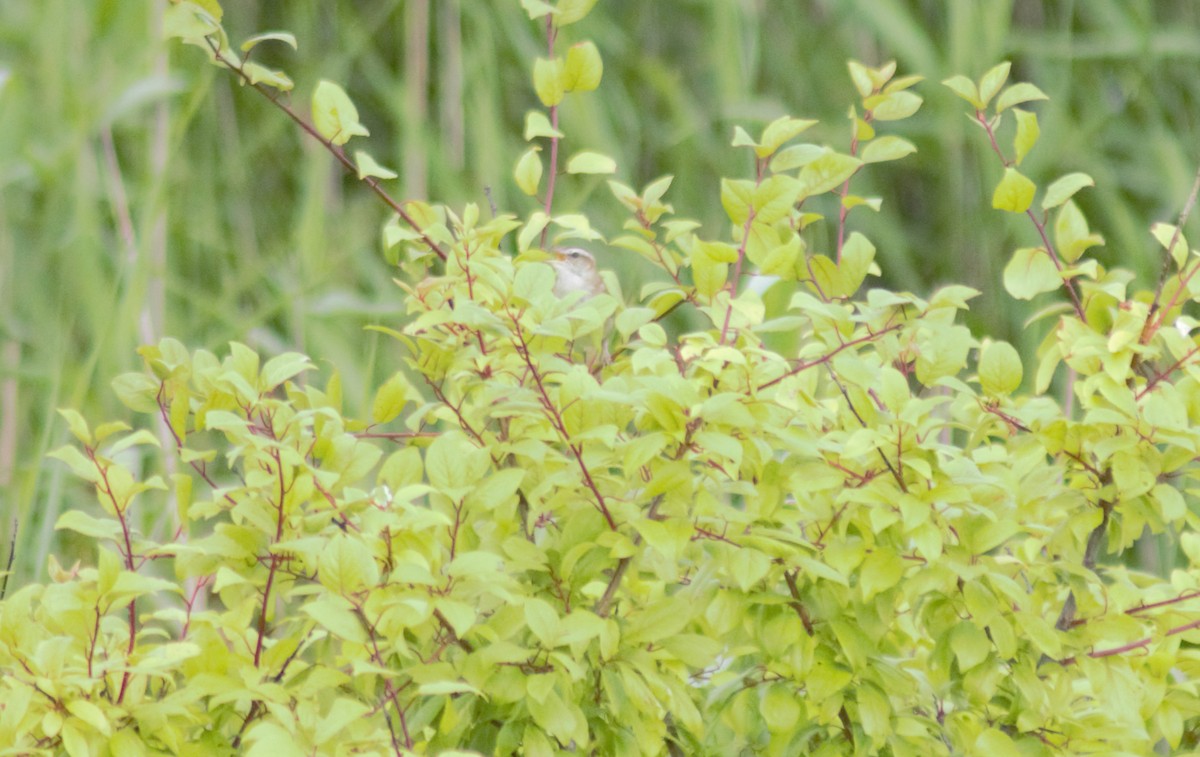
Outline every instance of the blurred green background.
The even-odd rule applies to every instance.
[[[15,539],[17,583],[44,572],[49,552],[78,552],[51,529],[64,508],[93,505],[90,493],[44,454],[69,440],[55,407],[77,407],[91,420],[132,419],[108,388],[115,375],[140,368],[137,345],[168,335],[220,352],[228,340],[241,340],[268,354],[297,349],[342,372],[351,414],[360,411],[375,381],[401,365],[393,343],[362,326],[401,321],[403,307],[378,243],[386,209],[266,101],[205,62],[200,51],[162,42],[160,4],[104,0],[7,0],[0,4],[0,558]],[[999,285],[1007,251],[1033,240],[1030,224],[990,210],[991,187],[1002,171],[959,101],[937,82],[957,72],[976,77],[999,60],[1013,60],[1013,79],[1033,81],[1052,97],[1038,105],[1043,137],[1022,169],[1043,184],[1067,171],[1088,171],[1098,182],[1078,202],[1109,244],[1095,254],[1107,265],[1125,265],[1151,283],[1161,260],[1146,230],[1151,222],[1175,218],[1187,195],[1197,163],[1196,121],[1200,97],[1200,5],[1191,0],[987,0],[602,0],[588,19],[563,31],[560,46],[589,37],[598,44],[607,66],[600,92],[569,98],[562,111],[565,150],[597,149],[618,159],[620,180],[637,187],[666,173],[676,176],[667,200],[712,236],[727,233],[717,178],[749,175],[748,152],[728,147],[735,124],[752,132],[782,113],[823,120],[805,137],[847,149],[847,109],[855,98],[844,64],[851,57],[873,66],[895,58],[902,74],[924,74],[925,107],[915,119],[882,129],[916,142],[919,154],[856,178],[854,191],[885,198],[879,215],[858,211],[851,223],[876,241],[886,286],[927,293],[940,283],[963,282],[983,290],[970,315],[973,330],[1011,340],[1031,356],[1040,332],[1023,327],[1028,314],[1053,298],[1016,304]],[[486,189],[501,210],[524,214],[534,207],[510,181],[526,111],[537,106],[527,72],[545,44],[542,26],[528,21],[517,0],[430,0],[293,3],[227,1],[225,23],[235,43],[257,32],[278,28],[296,33],[301,50],[268,44],[259,60],[284,68],[298,84],[292,100],[303,110],[319,77],[341,82],[373,134],[361,145],[402,174],[393,194],[487,207]],[[584,211],[611,238],[624,216],[601,179],[562,180],[555,209]],[[620,272],[629,295],[644,272],[631,257],[613,250],[604,263]],[[146,530],[169,520],[150,513]]]

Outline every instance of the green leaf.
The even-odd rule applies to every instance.
[[[396,172],[381,165],[368,153],[362,150],[356,150],[354,156],[354,161],[357,171],[357,175],[360,180],[370,177],[372,177],[388,180],[399,177]]]
[[[887,122],[907,118],[918,111],[924,99],[912,91],[902,90],[876,95],[864,101],[864,105],[869,107],[875,121]]]
[[[869,239],[857,231],[851,233],[843,246],[841,262],[838,266],[840,286],[836,296],[850,296],[857,292],[868,274],[872,271],[876,249]],[[878,267],[874,270],[878,274]]]
[[[992,204],[995,209],[1018,213],[1023,213],[1031,206],[1036,189],[1036,185],[1014,168],[1005,168],[1004,176],[995,189],[992,200]]]
[[[1024,102],[1050,99],[1038,87],[1029,83],[1015,83],[1006,89],[1000,96],[996,103],[996,112],[999,113],[1010,107]]]
[[[589,14],[597,0],[558,0],[554,13],[554,23],[556,27],[561,27],[578,22]]]
[[[409,400],[410,396],[416,393],[408,380],[402,373],[397,372],[382,385],[376,393],[372,406],[372,421],[376,424],[386,423],[397,417]]]
[[[152,413],[158,410],[156,396],[160,387],[160,383],[150,376],[143,373],[125,373],[114,379],[111,385],[119,400],[129,409],[139,413]]]
[[[992,650],[992,645],[983,630],[970,621],[962,621],[951,630],[950,645],[958,662],[961,671],[966,672],[987,660]]]
[[[823,193],[838,187],[855,173],[863,163],[861,159],[833,152],[828,152],[803,166],[800,172],[800,199]]]
[[[885,135],[867,143],[861,154],[861,158],[864,163],[873,163],[900,159],[917,151],[916,147],[909,141],[899,137]]]
[[[1094,180],[1086,173],[1071,173],[1059,178],[1047,187],[1041,204],[1043,209],[1048,210],[1058,206],[1065,202],[1081,189],[1095,185]]]
[[[797,267],[803,253],[803,244],[799,235],[791,234],[783,244],[769,250],[757,263],[763,274],[778,276],[787,280],[795,280],[797,276]]]
[[[554,128],[544,112],[531,109],[526,115],[524,134],[524,140],[529,141],[535,138],[561,138],[565,135],[559,130]]]
[[[875,90],[876,84],[867,67],[857,61],[851,60],[847,63],[850,76],[860,98],[865,98],[871,95]]]
[[[792,118],[788,115],[777,119],[769,124],[764,130],[760,143],[755,146],[756,157],[765,158],[775,153],[783,144],[806,130],[817,123],[816,120]]]
[[[297,755],[305,752],[293,734],[274,720],[264,720],[258,722],[247,731],[246,736],[249,747],[245,751],[247,757],[273,757],[277,755]]]
[[[878,548],[863,561],[859,575],[859,583],[864,601],[869,602],[878,594],[895,586],[901,580],[905,568],[903,560],[893,552],[885,548]]]
[[[178,38],[189,44],[206,47],[205,37],[221,32],[220,22],[221,14],[219,5],[214,8],[208,7],[202,2],[184,2],[165,6],[163,13],[163,30],[165,38],[170,39]]]
[[[324,714],[316,721],[314,736],[317,744],[321,745],[331,741],[353,723],[367,715],[371,708],[364,703],[345,697],[338,697]]]
[[[1007,80],[1011,69],[1011,62],[1005,61],[995,66],[985,73],[979,83],[979,96],[985,107],[999,91]]]
[[[284,382],[314,367],[307,356],[296,352],[286,352],[270,359],[263,367],[259,377],[263,391],[271,391]]]
[[[62,727],[59,733],[60,739],[68,757],[90,757],[91,753],[86,736],[82,733],[74,721],[67,721]]]
[[[298,49],[298,44],[296,38],[293,34],[285,32],[265,32],[250,37],[241,44],[240,48],[243,53],[248,52],[261,43],[269,41],[279,41],[291,46],[294,50]]]
[[[357,643],[363,643],[368,639],[362,623],[347,600],[339,596],[326,593],[301,605],[301,611],[338,638]]]
[[[1062,280],[1057,269],[1046,251],[1040,247],[1017,249],[1004,271],[1004,285],[1009,294],[1018,299],[1028,300],[1039,294],[1056,290],[1062,285]]]
[[[942,84],[946,86],[950,89],[957,95],[968,102],[977,110],[983,110],[985,106],[977,86],[972,80],[962,75],[956,75],[943,81]]]
[[[318,577],[321,584],[331,590],[347,596],[372,587],[378,583],[379,577],[378,567],[372,554],[343,534],[336,534],[321,552],[318,562]]]
[[[96,463],[73,446],[63,446],[47,454],[47,457],[57,459],[67,464],[75,475],[83,480],[94,483],[100,481],[100,472]]]
[[[870,684],[864,684],[858,688],[857,694],[858,708],[858,721],[864,732],[870,737],[881,742],[890,734],[890,723],[892,712],[892,707],[885,693]]]
[[[761,702],[761,713],[769,731],[775,734],[784,734],[791,733],[799,721],[801,714],[801,706],[795,693],[786,685],[776,684],[767,687]]]
[[[1154,486],[1152,490],[1153,501],[1158,505],[1159,511],[1165,521],[1173,522],[1188,515],[1188,507],[1183,495],[1175,488],[1169,484],[1161,483]]]
[[[1021,757],[1024,753],[1013,741],[1011,737],[998,728],[990,727],[981,732],[975,740],[973,753],[990,757]]]
[[[530,630],[542,644],[549,648],[556,647],[559,633],[559,616],[552,606],[548,602],[536,597],[531,597],[525,600],[524,611],[525,621]]]
[[[1040,133],[1036,114],[1016,108],[1013,112],[1017,121],[1017,127],[1014,139],[1015,161],[1019,166],[1024,158],[1036,143]]]
[[[70,530],[97,540],[103,540],[116,539],[121,532],[119,523],[113,520],[96,518],[81,511],[75,510],[70,510],[59,516],[54,526],[55,530]]]
[[[320,80],[312,95],[312,110],[314,126],[322,137],[335,145],[343,145],[355,136],[369,136],[369,131],[360,123],[356,107],[341,87],[335,83],[327,80]]]
[[[522,6],[526,11],[531,20],[535,20],[541,17],[551,14],[555,12],[554,6],[543,0],[520,0]]]
[[[79,412],[70,408],[59,408],[58,412],[67,422],[72,435],[82,444],[86,446],[93,443],[92,436],[87,422]]]
[[[1178,227],[1174,225],[1160,222],[1151,226],[1151,233],[1161,246],[1168,251],[1178,267],[1182,269],[1188,256],[1188,246],[1186,238],[1181,232],[1177,234]]]
[[[575,44],[569,49],[566,57],[564,75],[564,89],[568,92],[582,92],[595,90],[601,82],[603,71],[603,63],[599,52],[595,44],[590,41],[586,41]]]
[[[251,84],[263,84],[284,91],[291,91],[294,87],[294,83],[285,73],[254,62],[245,62],[242,67],[242,72]]]
[[[462,498],[474,483],[468,462],[477,451],[462,433],[454,432],[447,432],[441,434],[430,446],[426,454],[425,465],[429,483],[442,493],[454,500]]]
[[[114,458],[125,450],[133,447],[146,445],[156,447],[161,447],[161,442],[153,433],[146,429],[140,429],[137,431],[126,435],[108,449],[108,454]]]
[[[514,172],[514,178],[519,189],[528,196],[537,196],[540,181],[543,171],[543,164],[538,154],[542,148],[535,146],[525,152],[517,162]]]
[[[1103,237],[1090,232],[1086,219],[1072,200],[1068,200],[1057,213],[1054,225],[1055,245],[1061,259],[1067,263],[1074,263],[1092,246],[1103,244]]]
[[[441,697],[467,693],[482,696],[483,692],[464,681],[437,681],[421,684],[418,688],[418,693],[422,696]]]
[[[978,373],[982,388],[985,394],[995,397],[1008,395],[1019,387],[1023,377],[1023,367],[1019,352],[1008,342],[998,341],[989,343],[983,350],[979,360]]]
[[[736,262],[738,255],[736,248],[727,243],[696,240],[692,248],[691,259],[694,282],[700,294],[710,297],[714,295],[725,286],[729,263]]]
[[[1136,449],[1119,451],[1114,454],[1112,461],[1112,476],[1118,492],[1123,500],[1130,500],[1149,492],[1154,486],[1156,482],[1156,473],[1150,469]]]
[[[551,60],[539,58],[534,63],[534,87],[539,100],[547,107],[554,107],[561,103],[565,93],[565,84],[564,65],[562,60],[558,58]]]
[[[584,151],[575,154],[567,163],[566,169],[569,174],[611,174],[616,172],[617,164],[613,159],[605,155],[590,151]]]
[[[812,144],[801,144],[787,147],[777,152],[770,161],[771,170],[776,173],[780,173],[802,167],[828,152],[828,149]]]
[[[526,474],[525,470],[521,468],[508,468],[492,475],[480,482],[473,490],[471,494],[471,503],[485,511],[491,510],[512,499]]]

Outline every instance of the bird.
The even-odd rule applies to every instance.
[[[564,247],[553,249],[554,258],[549,262],[556,272],[556,278],[553,288],[554,295],[561,300],[576,292],[583,294],[571,307],[577,307],[582,303],[609,291],[597,269],[595,257],[588,250],[578,247]],[[592,372],[611,362],[611,354],[608,346],[606,334],[611,331],[612,318],[609,317],[594,338],[599,341],[599,352],[593,347],[584,349],[584,362]]]
[[[553,252],[554,258],[549,264],[555,269],[556,279],[553,289],[555,296],[561,299],[573,292],[581,292],[583,296],[578,300],[582,302],[607,291],[605,284],[597,270],[595,258],[588,250],[578,247],[556,248]]]

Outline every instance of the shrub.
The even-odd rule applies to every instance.
[[[548,55],[533,65],[534,90],[547,110],[531,112],[514,180],[538,205],[524,217],[393,200],[382,186],[392,172],[341,145],[365,131],[346,92],[329,81],[315,86],[311,123],[279,98],[292,82],[231,49],[214,0],[172,6],[168,29],[277,103],[388,203],[395,215],[384,236],[404,271],[409,322],[391,332],[406,365],[378,389],[367,421],[344,414],[337,372],[309,382],[310,360],[294,352],[263,359],[236,343],[223,358],[169,340],[141,349],[148,371],[116,379],[119,397],[169,438],[64,412],[78,443],[54,454],[95,487],[103,517],[70,511],[57,524],[97,542],[96,565],[66,570],[51,561],[51,584],[22,586],[0,608],[0,740],[16,751],[325,754],[434,752],[652,754],[943,754],[1138,753],[1196,745],[1196,568],[1182,567],[1165,579],[1128,569],[1124,558],[1144,531],[1176,533],[1190,561],[1200,560],[1191,502],[1200,415],[1200,351],[1182,307],[1200,295],[1181,222],[1153,228],[1165,251],[1162,279],[1148,288],[1086,256],[1100,240],[1070,197],[1092,179],[1072,173],[1041,188],[1019,170],[1038,135],[1036,114],[1019,106],[1045,97],[999,64],[978,80],[948,79],[1004,165],[991,204],[1030,219],[1034,245],[1014,252],[1003,285],[1017,299],[1060,293],[1040,315],[1053,323],[1027,379],[1022,358],[1008,343],[976,338],[955,320],[977,291],[949,285],[927,297],[862,287],[877,270],[872,243],[848,222],[877,203],[850,191],[858,172],[914,152],[903,137],[878,132],[918,110],[917,78],[851,62],[856,95],[847,151],[794,142],[813,122],[781,117],[755,137],[739,127],[732,144],[753,157],[752,176],[720,182],[730,234],[709,240],[667,203],[669,176],[640,190],[611,182],[630,219],[610,247],[646,258],[663,273],[627,304],[613,278],[605,295],[557,297],[545,250],[563,239],[598,240],[585,216],[554,211],[554,183],[565,175],[614,172],[612,160],[587,150],[561,160],[557,110],[568,96],[600,85],[601,53],[589,42],[555,47],[592,6],[585,0],[522,4],[547,31]],[[131,511],[175,507],[179,532],[161,544],[136,533]],[[138,479],[129,453],[137,447],[174,473]],[[672,334],[663,318],[678,307],[693,311],[704,327]],[[828,219],[812,209],[825,195],[835,202]],[[832,225],[829,250],[810,226]]]

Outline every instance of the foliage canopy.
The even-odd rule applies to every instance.
[[[532,63],[531,88],[545,110],[530,112],[513,180],[536,204],[522,215],[392,200],[384,185],[395,174],[348,141],[368,134],[346,90],[329,80],[315,85],[310,119],[280,100],[291,79],[250,59],[256,44],[296,41],[276,32],[231,47],[215,0],[173,4],[167,30],[277,103],[395,211],[383,236],[403,272],[409,322],[390,331],[407,365],[377,389],[369,420],[345,417],[337,371],[318,383],[304,378],[314,364],[296,352],[263,359],[238,343],[223,358],[169,339],[141,350],[148,371],[116,379],[120,399],[162,434],[63,412],[77,441],[54,454],[95,488],[103,517],[72,510],[58,523],[97,542],[95,566],[52,569],[52,583],[23,586],[0,604],[0,743],[72,753],[258,753],[459,752],[550,754],[566,749],[604,754],[970,754],[1135,753],[1195,746],[1200,703],[1195,685],[1199,546],[1190,499],[1197,471],[1200,370],[1183,305],[1200,298],[1199,262],[1176,226],[1156,225],[1165,268],[1149,288],[1087,256],[1100,240],[1071,197],[1094,182],[1077,172],[1040,187],[1020,166],[1039,139],[1035,85],[1009,82],[1009,66],[947,80],[1004,166],[991,205],[1029,219],[1036,244],[1013,251],[1003,284],[1015,299],[1062,293],[1041,315],[1055,324],[1030,367],[1009,343],[976,338],[957,320],[977,291],[949,285],[926,297],[864,286],[878,270],[873,243],[849,222],[879,202],[851,191],[856,175],[916,150],[891,128],[919,110],[918,77],[850,62],[855,95],[845,150],[799,141],[814,121],[786,117],[732,139],[754,165],[750,176],[720,182],[729,233],[710,240],[668,203],[670,176],[639,189],[609,182],[629,221],[610,247],[648,260],[662,275],[627,301],[616,285],[593,299],[556,298],[545,251],[560,240],[599,240],[586,215],[554,209],[554,182],[620,168],[594,150],[562,155],[558,110],[602,83],[601,51],[587,40],[562,49],[595,0],[523,1],[524,11],[547,31],[547,56]],[[1177,533],[1192,564],[1162,578],[1124,568],[1121,558],[1145,531]],[[173,502],[180,529],[161,544],[138,534],[129,513]],[[673,334],[660,321],[675,308],[693,308],[706,327]],[[130,453],[140,448],[169,463],[166,476],[136,476]],[[806,230],[814,223],[837,225],[833,249],[816,250]],[[771,345],[777,333],[799,334],[799,351],[785,355]]]

